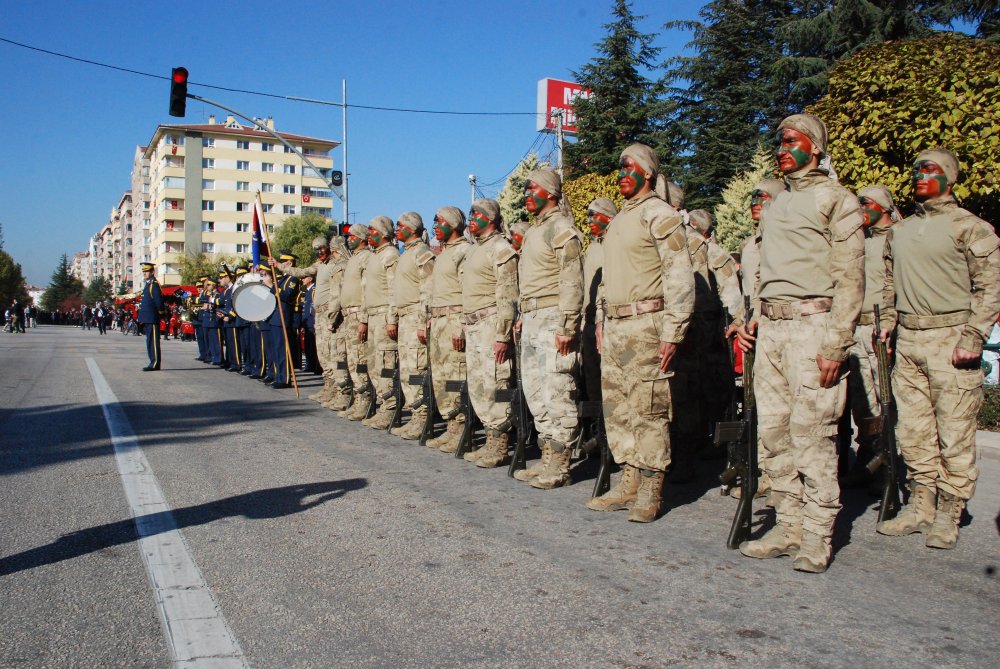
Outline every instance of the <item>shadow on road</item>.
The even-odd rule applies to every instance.
[[[113,452],[100,405],[93,404],[56,404],[26,409],[0,409],[0,435],[20,435],[24,437],[0,439],[0,476],[14,474],[45,466],[109,455]],[[242,427],[250,423],[295,419],[309,412],[314,405],[244,399],[239,400],[238,410],[234,410],[234,401],[224,400],[176,405],[168,410],[158,403],[136,401],[120,403],[143,448],[165,444],[205,438],[211,432],[211,440],[246,430]],[[219,432],[219,427],[227,424],[240,425],[239,431]]]
[[[138,538],[137,527],[142,527],[143,537],[179,529],[206,524],[224,518],[240,516],[250,519],[265,519],[282,517],[301,512],[342,496],[348,492],[367,487],[367,479],[354,478],[345,480],[294,485],[256,491],[167,512],[159,512],[90,528],[62,536],[48,545],[35,548],[0,559],[0,577],[77,557],[115,546],[133,542]]]

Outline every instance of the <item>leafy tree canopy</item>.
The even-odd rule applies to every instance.
[[[286,217],[284,221],[270,236],[272,254],[277,255],[279,251],[289,251],[298,256],[297,266],[305,266],[312,264],[316,259],[316,254],[312,247],[312,241],[318,236],[328,237],[335,233],[335,225],[321,215],[309,212],[305,214]]]
[[[196,255],[184,255],[181,259],[181,284],[186,285],[193,285],[200,277],[209,276],[215,281],[222,270],[223,262],[232,269],[240,262],[240,258],[228,255],[218,254],[209,255],[204,253]],[[141,285],[136,287],[136,293],[141,289]]]
[[[0,311],[6,308],[16,297],[22,305],[27,305],[29,300],[21,265],[15,262],[10,254],[0,248]]]
[[[528,219],[528,213],[524,206],[525,197],[524,193],[528,174],[535,169],[542,167],[548,167],[548,164],[541,161],[536,153],[530,153],[517,165],[508,177],[503,188],[498,195],[497,199],[500,206],[502,219],[507,227],[519,221]]]
[[[951,149],[960,159],[963,174],[953,191],[966,208],[994,224],[1000,221],[1000,69],[1000,45],[954,34],[941,34],[928,39],[879,44],[839,63],[830,73],[830,92],[809,110],[825,120],[830,134],[830,151],[842,182],[855,190],[878,182],[888,187],[905,206],[913,199],[910,179],[912,162],[921,150],[941,146]]]
[[[590,238],[589,229],[586,223],[588,206],[595,198],[606,197],[612,200],[620,210],[623,200],[618,187],[618,175],[617,170],[606,175],[596,174],[587,174],[571,180],[567,180],[563,185],[563,191],[569,203],[573,213],[574,222],[584,235],[585,240]]]

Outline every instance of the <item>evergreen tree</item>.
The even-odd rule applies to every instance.
[[[92,305],[99,301],[110,304],[113,292],[113,287],[110,282],[103,276],[97,276],[85,289],[82,296],[85,303]]]
[[[712,208],[719,200],[721,191],[737,171],[748,168],[763,131],[770,131],[790,111],[787,105],[787,90],[773,77],[772,68],[781,55],[777,40],[778,31],[791,14],[793,8],[790,0],[715,0],[706,4],[700,12],[701,22],[667,22],[666,28],[684,28],[694,31],[693,40],[688,44],[698,52],[694,56],[674,58],[667,62],[663,83],[676,106],[669,125],[663,132],[674,149],[668,156],[662,171],[685,187],[687,209]]]
[[[82,282],[72,275],[67,255],[63,253],[59,264],[51,277],[50,282],[42,298],[42,308],[47,311],[51,311],[63,308],[63,304],[69,299],[74,297],[78,300],[82,298],[84,288]]]
[[[764,178],[780,178],[772,150],[761,144],[754,153],[749,169],[737,173],[721,192],[721,202],[715,207],[714,214],[716,222],[715,235],[720,245],[732,252],[738,251],[741,242],[752,233],[753,223],[750,213],[750,201],[754,186]]]
[[[497,199],[500,207],[502,220],[507,228],[520,220],[528,220],[528,213],[524,206],[525,197],[524,193],[528,174],[535,169],[548,166],[548,164],[541,161],[536,153],[529,153],[514,169],[508,177],[504,187],[498,195]]]
[[[642,73],[654,67],[660,49],[652,45],[656,35],[639,32],[638,24],[644,17],[633,14],[630,0],[615,0],[612,15],[615,21],[605,25],[608,35],[595,45],[598,55],[589,63],[573,74],[575,80],[593,93],[590,98],[578,98],[574,105],[578,125],[577,141],[565,147],[565,166],[575,176],[588,173],[605,174],[617,169],[621,150],[628,144],[635,141],[653,142],[660,107],[657,103],[656,84]]]
[[[22,270],[21,265],[15,262],[10,254],[0,249],[0,311],[7,308],[16,297],[22,304],[28,304],[29,299]]]

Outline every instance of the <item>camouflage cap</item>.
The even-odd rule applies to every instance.
[[[424,229],[424,223],[419,213],[412,211],[408,211],[400,215],[398,223],[416,232],[419,232]]]
[[[753,190],[759,190],[768,193],[773,198],[785,189],[785,185],[782,180],[771,178],[761,179],[755,186]]]
[[[435,217],[443,219],[450,224],[452,228],[460,233],[464,231],[466,224],[465,214],[459,208],[452,206],[446,206],[437,210]]]
[[[923,151],[916,157],[916,162],[927,161],[931,161],[939,165],[943,170],[945,174],[949,185],[956,183],[958,179],[960,167],[958,158],[953,152],[947,149],[941,147]]]
[[[712,229],[714,222],[712,214],[706,210],[702,209],[699,209],[689,212],[690,225],[704,235],[707,235]]]
[[[613,218],[618,213],[618,209],[611,199],[604,197],[600,197],[593,200],[588,206],[588,212],[592,211],[603,214],[609,218]]]
[[[685,193],[683,188],[678,184],[674,182],[668,182],[667,185],[668,203],[677,210],[681,210],[684,208],[685,198]]]
[[[499,205],[496,200],[487,198],[482,198],[474,201],[471,206],[471,209],[479,212],[486,216],[493,224],[499,224],[501,219]]]
[[[861,198],[863,197],[874,201],[886,211],[890,211],[895,208],[893,198],[890,191],[884,185],[873,185],[865,188],[858,192],[858,197]]]
[[[345,242],[344,237],[338,234],[334,234],[329,241],[329,246],[331,250],[341,251],[342,252],[346,250],[346,246]]]
[[[351,225],[348,230],[349,234],[358,237],[363,238],[367,237],[368,229],[366,225],[356,223]]]
[[[539,186],[558,199],[562,192],[562,182],[557,172],[547,168],[538,168],[529,173],[527,180]]]
[[[394,234],[393,221],[387,216],[381,215],[373,218],[369,223],[369,228],[375,230],[387,238],[391,238]]]
[[[327,240],[325,236],[317,236],[312,242],[312,248],[317,249],[321,247],[328,246]]]
[[[659,159],[655,152],[650,146],[640,143],[633,143],[624,149],[620,155],[620,160],[630,157],[641,167],[652,175],[659,174]]]
[[[787,116],[778,126],[778,130],[789,129],[795,130],[807,136],[820,150],[822,154],[827,154],[827,129],[825,123],[815,115],[804,113]]]

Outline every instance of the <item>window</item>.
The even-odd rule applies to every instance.
[[[274,193],[274,184],[268,183],[261,183],[261,192],[266,193]]]
[[[236,232],[240,233],[244,233],[249,231],[249,224],[245,223],[236,223]]]
[[[287,165],[283,165],[283,173],[288,174],[295,174],[296,170],[295,165],[291,165],[285,164]]]
[[[236,170],[248,170],[250,169],[249,165],[249,161],[240,160],[236,162]]]
[[[294,185],[284,185],[283,188],[283,192],[286,194],[295,194],[296,192],[296,186]]]
[[[272,163],[262,163],[261,171],[264,172],[274,172],[274,164]]]
[[[202,146],[206,148],[215,148],[215,138],[202,138]]]
[[[294,152],[293,149],[287,146],[284,146],[284,152],[287,153],[292,153]]]
[[[215,222],[202,222],[202,232],[215,232]]]
[[[236,181],[236,191],[249,192],[249,182],[241,181]]]
[[[202,252],[207,253],[215,253],[215,243],[202,243]]]
[[[273,211],[273,204],[263,204],[262,207],[262,211],[265,213],[269,213]]]
[[[274,150],[274,144],[272,143],[266,142],[262,142],[261,145],[261,150],[266,152],[270,152]]]
[[[249,245],[244,243],[242,244],[237,244],[236,247],[236,252],[239,253],[249,253]]]
[[[215,180],[209,179],[202,179],[202,190],[215,190]]]
[[[295,214],[295,206],[293,205],[283,205],[283,213],[286,214]]]
[[[214,211],[215,207],[215,202],[212,200],[202,200],[202,211]]]
[[[250,211],[250,203],[244,202],[236,202],[236,212],[245,212]]]
[[[247,150],[250,148],[249,143],[249,141],[243,140],[237,140],[237,149],[242,149]]]
[[[215,165],[214,158],[202,158],[202,169],[214,169]]]

